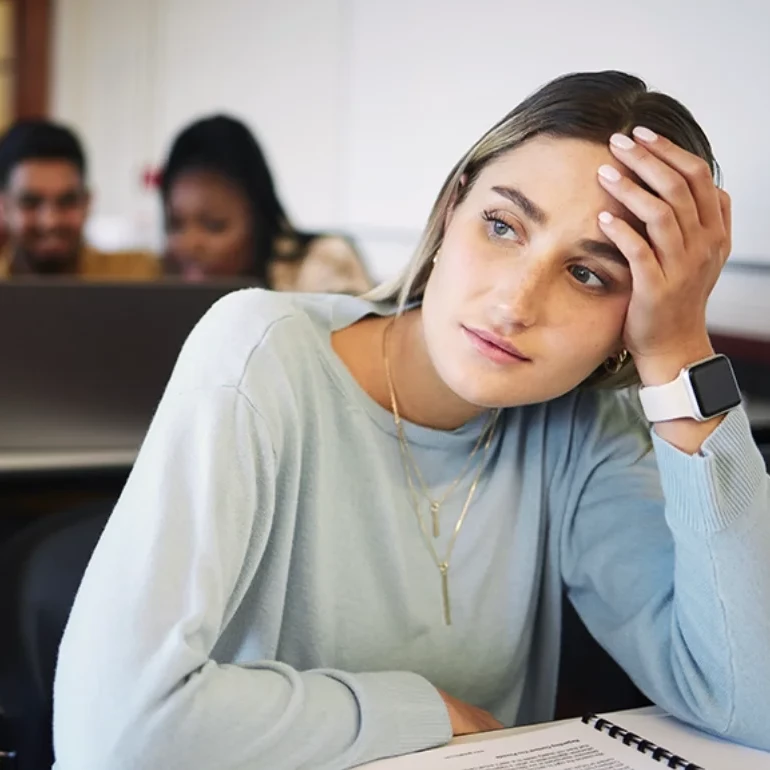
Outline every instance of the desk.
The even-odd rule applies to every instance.
[[[136,453],[120,451],[95,455],[88,453],[0,453],[0,543],[41,517],[100,500],[108,506],[114,504],[125,483]]]
[[[770,310],[767,303],[770,292],[770,265],[741,264],[729,260],[709,300],[707,316],[709,330],[715,350],[730,357],[741,388],[746,397],[746,409],[756,438],[770,463],[770,371]]]
[[[502,737],[539,730],[559,724],[575,721],[574,719],[564,719],[551,722],[521,726],[497,731],[493,733],[478,734],[456,738],[451,741],[451,745],[458,745],[482,741],[492,737]],[[611,721],[616,722],[622,725],[624,717],[636,717],[665,716],[666,712],[656,706],[649,706],[640,708],[602,714]]]
[[[550,727],[556,724],[560,724],[574,721],[574,719],[565,719],[550,722],[519,726],[487,733],[463,736],[455,738],[450,742],[450,745],[460,745],[476,743],[492,738],[503,737],[531,732]],[[618,713],[643,713],[649,709],[643,708]]]
[[[734,262],[730,260],[726,265],[710,297],[707,310],[707,320],[710,329],[719,334],[752,340],[765,341],[770,347],[770,312],[768,308],[768,296],[770,296],[770,264],[765,265]]]
[[[760,430],[766,430],[770,429],[770,397],[766,400],[760,399],[749,395],[746,399],[745,408],[753,429]],[[768,389],[770,392],[770,381],[768,381]]]
[[[709,300],[707,316],[709,330],[715,349],[731,357],[741,387],[747,394],[765,402],[764,415],[770,414],[770,310],[767,305],[770,294],[770,266],[733,264],[729,261]],[[770,417],[759,417],[763,422]]]
[[[8,474],[50,472],[73,472],[108,469],[130,469],[137,455],[137,450],[107,450],[96,452],[29,452],[0,452],[0,474]]]
[[[719,739],[690,727],[674,719],[657,707],[653,706],[601,715],[610,722],[658,746],[663,747],[711,770],[770,770],[770,753],[747,748]],[[567,735],[579,738],[583,729],[593,732],[593,728],[580,725],[578,719],[561,721],[521,727],[454,739],[449,746],[462,746],[518,736],[560,726],[565,732],[558,737],[563,741]],[[429,768],[444,767],[444,761],[430,761],[431,753],[420,754],[378,762],[363,766],[385,770],[390,767]],[[666,763],[657,764],[651,757],[649,763],[637,754],[624,754],[630,747],[622,747],[618,756],[619,762],[625,757],[635,760],[634,766],[667,767]],[[465,759],[471,752],[453,752],[454,758],[446,766],[468,766],[476,760]],[[497,751],[490,747],[491,756],[485,755],[478,766],[491,767],[496,765],[487,764]],[[537,736],[532,736],[523,744],[531,747],[538,744]],[[544,748],[548,748],[549,736],[539,742]],[[605,750],[610,744],[597,743],[596,748]],[[514,750],[516,743],[511,743],[503,751]],[[568,724],[577,722],[574,731]]]

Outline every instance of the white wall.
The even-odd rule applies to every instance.
[[[91,153],[98,214],[125,214],[138,206],[141,167],[161,160],[172,134],[185,122],[207,111],[230,110],[250,121],[265,146],[289,210],[303,227],[344,227],[360,237],[378,275],[392,274],[407,256],[439,186],[450,167],[479,134],[539,84],[565,70],[617,68],[630,70],[686,102],[709,133],[734,199],[735,255],[770,260],[770,77],[766,43],[770,35],[770,4],[763,0],[598,0],[501,3],[497,0],[187,0],[56,0],[58,15],[54,80],[54,112],[81,128]]]
[[[231,0],[212,2],[181,0],[154,0],[158,7],[158,43],[155,118],[151,149],[156,155],[164,150],[171,136],[191,117],[216,110],[230,111],[246,119],[264,142],[291,209],[306,223],[320,225],[339,219],[341,180],[339,172],[340,142],[344,110],[340,109],[340,73],[343,68],[341,3],[336,0],[257,0]]]

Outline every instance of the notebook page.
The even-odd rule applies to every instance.
[[[703,733],[682,723],[659,709],[652,708],[630,712],[618,712],[606,715],[608,720],[659,745],[663,746],[710,770],[770,770],[770,754],[756,750],[738,746]],[[767,724],[770,731],[770,717]]]
[[[367,770],[653,770],[660,765],[647,756],[576,720],[538,730],[472,743],[449,746],[416,754],[376,762],[361,766]]]

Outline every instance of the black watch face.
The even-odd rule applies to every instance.
[[[714,417],[740,404],[741,396],[730,362],[725,356],[720,355],[695,366],[689,370],[691,384],[701,412],[704,418]]]

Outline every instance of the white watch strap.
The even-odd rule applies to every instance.
[[[657,386],[642,387],[639,392],[640,401],[647,419],[651,422],[660,422],[684,418],[700,419],[701,416],[692,396],[688,373],[686,370],[681,372],[677,379],[665,384]]]

